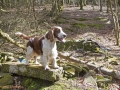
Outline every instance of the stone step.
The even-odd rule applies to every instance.
[[[61,66],[59,69],[55,69],[45,70],[44,69],[41,65],[37,65],[31,64],[27,66],[24,64],[16,62],[10,62],[6,63],[2,63],[1,70],[2,72],[7,73],[13,73],[19,75],[30,77],[37,78],[50,81],[54,81],[52,82],[59,80],[63,75],[63,69]]]

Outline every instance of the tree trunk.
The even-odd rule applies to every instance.
[[[86,1],[88,0],[84,0],[84,6],[86,6]]]
[[[83,10],[83,0],[79,0],[80,8],[80,10]]]
[[[38,29],[38,24],[36,15],[35,10],[35,0],[32,0],[32,7],[33,15],[35,26],[36,32]]]
[[[52,0],[52,6],[50,15],[54,17],[59,16],[61,12],[61,5],[62,7],[61,3],[62,5],[61,0]]]
[[[114,0],[115,6],[114,4],[115,10],[115,12],[118,16],[118,0]]]
[[[3,0],[0,0],[0,8],[4,8],[4,4]]]
[[[117,9],[117,7],[115,13],[112,8],[112,5],[111,0],[109,0],[110,8],[112,15],[112,16],[114,23],[114,28],[116,41],[116,45],[119,45],[119,32],[120,34],[119,27],[119,22],[117,13],[118,12]],[[116,6],[118,6],[116,4],[118,3],[115,3]],[[115,2],[116,2],[116,1],[115,0]]]
[[[100,12],[102,12],[102,0],[100,0]]]
[[[97,1],[95,0],[92,1],[94,5],[97,5]]]
[[[110,8],[109,4],[109,0],[107,0],[107,13],[109,13],[109,6]]]

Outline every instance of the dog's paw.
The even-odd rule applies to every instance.
[[[57,69],[60,67],[57,65],[55,65],[54,68]]]
[[[41,64],[37,61],[34,63],[37,65]]]
[[[46,65],[45,70],[49,70],[51,69],[47,66]]]

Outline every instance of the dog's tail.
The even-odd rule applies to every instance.
[[[18,32],[14,33],[20,37],[22,37],[24,39],[29,40],[30,38],[30,37],[20,32]]]

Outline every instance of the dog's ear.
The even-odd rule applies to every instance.
[[[51,30],[46,34],[46,38],[50,40],[50,42],[53,42],[54,38],[53,30]]]

